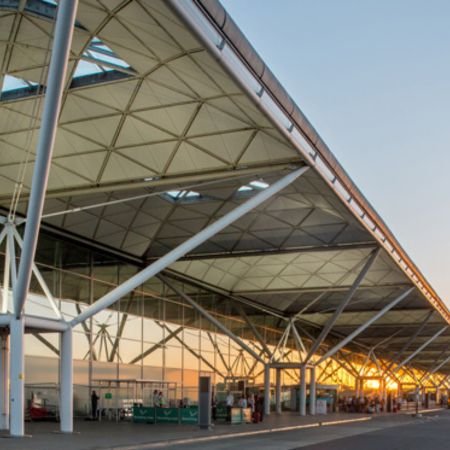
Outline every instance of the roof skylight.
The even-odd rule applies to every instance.
[[[8,92],[21,89],[32,88],[38,86],[38,83],[33,82],[29,81],[9,75],[5,75],[3,81],[1,92]]]
[[[76,78],[86,76],[113,71],[124,71],[128,72],[132,71],[131,66],[123,60],[110,48],[98,38],[94,37],[85,51],[82,56],[75,71],[74,77]]]
[[[254,180],[256,181],[251,181],[250,184],[253,187],[255,187],[259,189],[265,189],[270,186],[269,185],[269,184],[261,180]]]
[[[94,37],[80,59],[75,70],[71,86],[73,87],[102,82],[102,81],[120,79],[134,74],[134,71],[130,65],[119,57],[115,52],[99,39]],[[0,91],[0,100],[16,99],[33,95],[37,93],[44,92],[45,88],[37,83],[6,74],[3,79],[3,84]]]
[[[262,180],[254,180],[252,181],[246,185],[242,185],[238,190],[238,192],[246,192],[251,191],[256,189],[259,190],[265,189],[269,187],[269,186],[270,185]]]
[[[185,190],[170,190],[172,191],[167,191],[165,194],[171,198],[173,200],[189,199],[200,198],[201,194],[195,191]]]
[[[0,100],[14,99],[36,95],[38,93],[43,91],[43,87],[37,83],[10,75],[5,74],[3,78],[3,82],[0,91]]]

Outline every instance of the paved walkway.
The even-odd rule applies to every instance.
[[[279,416],[273,414],[260,424],[235,425],[219,424],[211,431],[199,430],[197,426],[183,425],[157,425],[104,422],[76,422],[75,427],[76,433],[68,435],[56,433],[58,425],[54,423],[30,423],[26,425],[26,432],[33,436],[24,438],[9,438],[4,434],[0,436],[0,450],[96,450],[103,449],[126,450],[142,450],[154,448],[213,449],[234,449],[245,444],[247,450],[253,447],[259,450],[272,448],[277,450],[298,448],[300,444],[307,445],[373,431],[396,425],[401,425],[412,421],[410,415],[391,415],[371,416],[359,414],[334,414],[326,416],[300,417],[296,414],[285,413]]]

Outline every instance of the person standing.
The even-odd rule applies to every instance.
[[[231,422],[231,410],[234,405],[234,397],[233,395],[229,390],[226,399],[227,417],[227,421],[230,422]]]
[[[153,392],[153,406],[156,407],[160,406],[159,403],[159,399],[158,392],[159,391],[155,390]]]
[[[165,403],[165,399],[162,391],[160,391],[158,395],[158,406],[162,408],[166,406]]]
[[[91,411],[93,421],[98,419],[98,403],[99,397],[94,389],[91,394]]]
[[[217,400],[215,395],[213,391],[211,398],[211,404],[212,420],[215,422],[217,419]]]
[[[252,417],[255,411],[255,399],[254,394],[250,394],[248,397],[247,402],[249,408],[250,406],[252,415]]]
[[[240,408],[244,409],[247,408],[247,401],[244,395],[243,394],[239,400],[238,404]]]

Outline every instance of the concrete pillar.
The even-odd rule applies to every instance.
[[[24,406],[25,402],[24,393],[24,384],[25,380],[24,367],[24,323],[23,318],[12,318],[10,324],[10,347],[11,351],[10,364],[10,434],[17,437],[24,436]]]
[[[316,371],[315,367],[311,367],[310,370],[310,383],[309,404],[309,411],[310,415],[315,415],[316,413]]]
[[[281,405],[281,369],[277,368],[276,371],[276,385],[275,394],[276,412],[277,414],[281,414],[282,410]]]
[[[264,367],[264,413],[266,416],[270,415],[270,367],[267,363]]]
[[[5,333],[0,336],[0,430],[9,430],[9,358],[9,336]]]
[[[300,371],[300,391],[299,406],[299,410],[300,416],[306,416],[306,366],[302,364]]]
[[[70,327],[69,329],[61,333],[60,338],[60,416],[60,432],[70,433],[73,432],[73,359],[72,355],[73,351],[72,338],[72,330]]]

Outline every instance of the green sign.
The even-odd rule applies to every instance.
[[[216,409],[216,415],[217,419],[226,419],[227,417],[227,409],[225,405],[219,404]]]
[[[104,397],[106,398],[104,399],[112,399],[112,393],[105,393]]]
[[[197,424],[198,422],[198,407],[196,406],[190,406],[192,407],[185,408],[181,408],[180,411],[180,419],[181,423],[186,423]]]
[[[179,423],[179,412],[178,408],[156,408],[156,422],[159,423]]]
[[[133,409],[133,422],[138,423],[154,423],[155,421],[155,408],[153,407],[140,407],[134,406]]]

